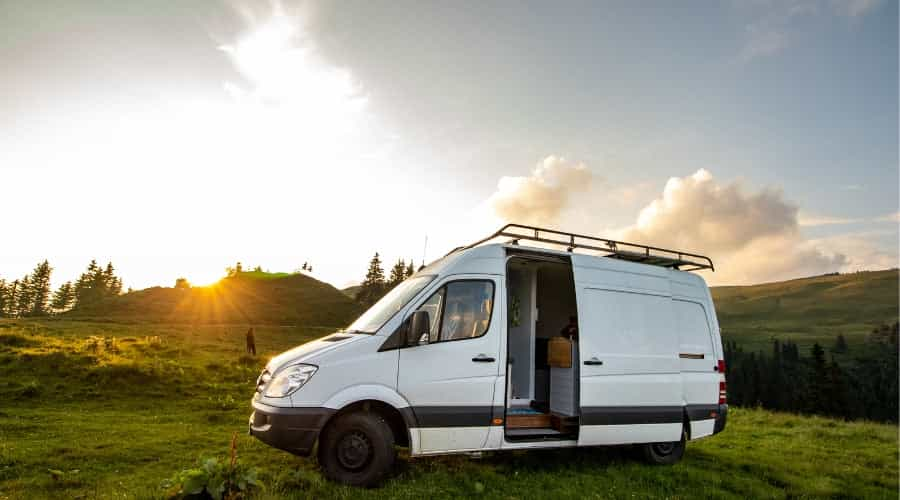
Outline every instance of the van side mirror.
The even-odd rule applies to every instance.
[[[409,326],[407,332],[407,346],[423,345],[428,343],[430,331],[430,317],[428,311],[414,311],[409,319]]]

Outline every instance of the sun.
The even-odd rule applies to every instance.
[[[188,279],[192,286],[210,286],[215,284],[224,277],[224,270],[220,269],[195,269],[189,274]]]

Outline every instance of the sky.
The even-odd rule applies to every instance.
[[[711,284],[747,284],[825,273],[898,266],[898,3],[884,0],[660,2],[261,2],[175,1],[0,1],[0,199],[5,207],[0,245],[0,278],[17,279],[46,257],[54,268],[54,284],[75,279],[91,259],[114,262],[127,287],[172,286],[181,275],[198,284],[214,283],[236,261],[274,271],[292,271],[309,261],[315,277],[341,287],[363,279],[369,258],[378,250],[388,266],[399,258],[430,261],[511,221],[708,254],[717,270],[703,275]]]

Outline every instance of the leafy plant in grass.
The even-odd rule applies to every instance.
[[[220,461],[216,458],[209,458],[202,460],[200,466],[196,468],[183,470],[176,474],[170,479],[163,482],[166,498],[173,499],[200,499],[235,500],[248,498],[261,488],[257,475],[256,468],[248,467],[237,463],[236,444],[237,433],[232,436],[230,448],[230,458],[227,463]]]

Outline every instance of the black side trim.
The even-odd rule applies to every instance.
[[[718,418],[712,414],[718,415],[720,409],[718,404],[712,404],[704,405],[697,404],[693,405],[687,405],[685,408],[687,414],[690,421],[706,420],[716,418]]]
[[[683,419],[683,406],[648,406],[644,407],[581,407],[581,425],[621,425],[675,423],[681,423]]]
[[[504,411],[503,407],[483,406],[419,406],[411,408],[417,422],[417,427],[424,428],[449,427],[471,427],[490,426],[495,415],[503,415]]]

